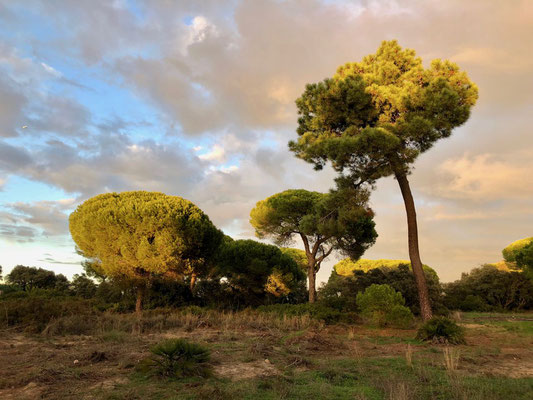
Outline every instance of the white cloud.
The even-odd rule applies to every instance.
[[[57,78],[62,77],[62,73],[58,71],[52,67],[47,64],[43,62],[41,62],[41,66],[43,67],[46,72],[52,75]]]
[[[226,155],[225,151],[223,147],[217,144],[215,144],[209,152],[204,154],[198,155],[199,159],[206,161],[210,161],[223,162],[225,159],[225,155]]]

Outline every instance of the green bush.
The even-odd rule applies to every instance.
[[[364,293],[359,292],[356,298],[356,302],[364,319],[368,320],[380,327],[389,326],[404,328],[408,327],[413,322],[413,316],[409,308],[405,307],[405,301],[401,293],[397,292],[391,287],[385,284],[381,285],[373,284],[365,289]]]
[[[210,358],[210,353],[208,349],[201,345],[189,342],[184,339],[168,339],[153,346],[150,350],[153,354],[151,358],[144,360],[141,366],[141,370],[145,372],[150,372],[157,375],[166,377],[179,378],[195,376],[206,377],[210,375],[211,370],[208,362]]]
[[[393,306],[390,310],[385,316],[385,322],[387,326],[391,326],[404,329],[408,329],[412,326],[414,319],[413,315],[411,311],[408,307],[398,304]]]
[[[465,344],[464,329],[448,318],[444,317],[435,317],[422,325],[418,331],[417,335],[417,339],[434,343],[445,344]]]

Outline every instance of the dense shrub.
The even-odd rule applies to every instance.
[[[53,292],[47,291],[29,293],[25,292],[14,292],[1,298],[0,326],[5,327],[18,326],[26,331],[35,333],[42,332],[52,320],[67,316],[78,316],[82,319],[89,315],[95,314],[93,301],[67,296],[60,296]]]
[[[492,265],[486,265],[474,269],[468,273],[463,273],[461,279],[443,286],[445,294],[444,299],[445,305],[450,309],[456,309],[466,311],[490,311],[528,309],[533,308],[533,281],[523,272],[499,269]]]
[[[464,333],[464,329],[451,320],[445,317],[435,317],[424,323],[419,329],[417,333],[417,339],[434,343],[451,344],[460,344],[465,343]]]
[[[151,347],[152,357],[144,361],[141,365],[141,370],[151,373],[166,377],[179,378],[194,376],[205,377],[210,375],[211,369],[208,363],[210,356],[209,350],[203,346],[183,339],[168,339]]]
[[[354,270],[351,276],[346,276],[340,275],[333,271],[327,283],[319,291],[319,299],[327,305],[334,308],[345,311],[353,311],[357,310],[357,305],[355,301],[357,293],[362,292],[367,288],[373,284],[387,284],[401,294],[405,301],[405,305],[415,314],[419,314],[419,310],[418,292],[414,276],[408,265],[403,264],[393,268],[386,267],[372,268],[367,271],[359,270]],[[425,270],[426,279],[431,303],[435,313],[443,313],[445,309],[442,298],[442,289],[437,276],[433,271]]]
[[[364,293],[359,293],[356,298],[356,302],[364,318],[381,327],[385,326],[408,327],[412,322],[413,316],[409,309],[403,305],[406,303],[401,294],[388,285],[379,285],[373,284],[364,291]]]

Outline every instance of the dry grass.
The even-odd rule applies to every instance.
[[[410,367],[412,367],[412,360],[413,352],[412,348],[410,344],[407,344],[406,352],[405,356],[407,364]]]
[[[455,372],[457,369],[459,364],[460,354],[460,350],[458,349],[447,346],[447,347],[443,348],[444,361],[446,370],[449,372]]]
[[[42,333],[47,336],[70,335],[96,335],[111,331],[133,333],[159,333],[171,329],[183,329],[189,332],[204,328],[215,328],[225,331],[248,330],[277,330],[288,331],[315,328],[319,329],[324,326],[323,322],[312,319],[307,315],[299,316],[286,316],[280,317],[270,313],[263,313],[251,310],[247,310],[236,312],[222,312],[214,310],[206,310],[199,313],[187,311],[169,310],[144,311],[142,319],[140,323],[134,314],[122,314],[106,312],[98,316],[75,315],[67,316],[52,320],[47,325]]]
[[[65,399],[75,398],[143,400],[169,398],[183,399],[284,398],[392,399],[396,400],[445,398],[467,400],[529,399],[524,393],[533,388],[533,382],[528,380],[533,374],[533,337],[497,329],[467,329],[468,345],[445,347],[429,344],[413,344],[414,330],[378,330],[363,326],[323,325],[307,318],[285,317],[249,311],[222,313],[206,310],[161,310],[145,312],[141,334],[131,334],[136,320],[135,315],[103,313],[99,319],[84,321],[84,317],[56,319],[45,330],[46,335],[30,335],[5,330],[0,332],[0,360],[7,366],[0,374],[0,398],[17,400],[26,398]],[[137,371],[137,365],[150,354],[149,349],[153,344],[168,338],[186,338],[210,348],[215,377],[199,381],[170,382],[143,378]],[[67,332],[84,331],[82,335]]]
[[[355,329],[356,328],[350,327],[348,331],[348,339],[350,340],[354,340],[355,338]]]

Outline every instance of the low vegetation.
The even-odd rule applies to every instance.
[[[204,346],[190,342],[184,339],[168,339],[152,346],[150,350],[153,355],[140,363],[138,370],[144,373],[155,374],[159,376],[171,378],[200,377],[205,377],[209,376],[211,372],[211,368],[208,362],[210,358],[210,351]]]
[[[465,338],[464,329],[450,319],[445,317],[434,317],[430,320],[425,322],[419,329],[417,333],[417,339],[434,343],[449,344],[465,344]]]

